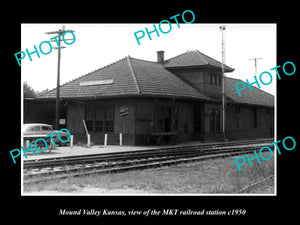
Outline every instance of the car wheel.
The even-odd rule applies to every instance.
[[[46,151],[47,149],[44,148],[46,147],[44,142],[42,141],[38,141],[35,146],[35,141],[37,140],[32,140],[31,145],[32,143],[32,147],[36,149],[37,151],[42,152]],[[47,148],[49,148],[48,145]]]
[[[60,140],[59,144],[59,146],[65,146],[69,143],[67,142],[61,142]],[[68,138],[64,136],[60,138],[62,139],[61,140],[66,141]]]

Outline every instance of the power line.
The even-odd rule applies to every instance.
[[[66,47],[62,46],[61,45],[61,38],[63,34],[67,31],[76,32],[72,30],[65,30],[65,26],[63,26],[63,28],[56,31],[46,32],[46,34],[59,34],[58,41],[56,40],[49,41],[52,42],[56,41],[58,45],[58,47],[54,47],[54,49],[58,49],[58,54],[57,73],[57,79],[56,98],[56,102],[55,119],[55,129],[59,129],[59,110],[60,92],[60,69],[61,53],[61,49]],[[66,40],[71,40],[69,39],[63,39]]]

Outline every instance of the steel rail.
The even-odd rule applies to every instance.
[[[242,144],[238,146],[248,145],[249,145],[249,142],[231,142],[227,143],[207,144],[198,145],[184,146],[177,146],[167,147],[156,149],[145,150],[135,151],[130,151],[110,153],[98,154],[94,154],[74,156],[63,157],[47,159],[29,160],[24,161],[24,169],[31,168],[41,168],[47,166],[54,166],[70,164],[75,164],[79,162],[107,161],[122,159],[130,157],[142,157],[146,155],[180,154],[181,151],[186,151],[186,153],[191,152],[208,151],[213,150],[217,148],[227,148],[231,146],[237,146],[236,144]],[[252,144],[255,144],[259,142],[252,141]],[[262,143],[261,141],[258,143]]]
[[[93,156],[92,158],[84,159],[79,157],[71,158],[71,161],[62,161],[57,164],[47,165],[45,160],[45,164],[38,164],[35,168],[32,163],[31,166],[24,170],[24,183],[38,182],[44,180],[64,178],[72,176],[76,176],[85,175],[93,173],[99,173],[118,172],[133,169],[141,169],[145,168],[169,165],[173,164],[207,159],[219,157],[226,157],[243,153],[253,152],[253,150],[257,150],[257,147],[263,146],[263,143],[257,144],[245,145],[227,146],[223,145],[218,147],[214,146],[214,149],[209,148],[189,151],[184,148],[180,148],[172,147],[173,151],[156,151],[149,153],[150,150],[134,152],[134,154],[129,154],[127,153],[107,155],[104,158],[103,155]]]

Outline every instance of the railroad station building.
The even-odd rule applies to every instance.
[[[196,141],[210,142],[223,140],[222,125],[222,74],[221,63],[197,50],[192,50],[166,60],[163,51],[157,51],[157,61],[153,62],[134,58],[129,56],[97,70],[61,85],[60,90],[60,128],[65,127],[74,135],[74,142],[86,142],[86,135],[83,120],[85,121],[87,129],[91,136],[91,142],[95,144],[104,144],[104,134],[108,133],[108,144],[119,144],[119,133],[123,133],[123,145],[143,145],[149,143],[149,132],[158,132],[162,133],[177,132],[176,138],[178,142]],[[226,138],[230,140],[238,140],[274,137],[274,96],[260,89],[253,86],[253,93],[248,89],[243,89],[243,95],[239,97],[234,85],[242,80],[225,77],[226,115]],[[36,99],[24,99],[24,123],[39,122],[54,124],[55,118],[55,107],[56,89],[41,93]],[[235,70],[229,66],[225,66],[226,74]]]

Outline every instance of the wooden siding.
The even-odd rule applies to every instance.
[[[238,139],[261,138],[268,137],[272,137],[274,134],[274,110],[272,109],[259,107],[249,106],[234,104],[235,105],[227,106],[226,114],[226,133],[228,138],[233,140]],[[255,116],[257,121],[255,123]]]
[[[179,134],[178,137],[178,141],[180,142],[193,140],[194,134],[194,115],[193,106],[194,108],[193,102],[188,102],[178,101],[170,99],[136,99],[136,132],[137,136],[136,143],[146,143],[146,138],[147,134],[146,129],[150,129],[150,123],[153,122],[157,127],[157,116],[155,112],[157,108],[171,108],[177,110],[177,130]],[[172,128],[170,129],[174,129],[175,125],[171,124]]]
[[[151,121],[153,124],[155,120],[155,106],[156,102],[155,99],[136,99],[136,133],[139,134],[144,134],[146,133],[146,129],[150,129],[150,125]]]
[[[124,100],[120,99],[115,100],[102,100],[84,101],[80,102],[70,101],[67,110],[67,126],[71,133],[85,133],[84,128],[82,120],[86,118],[87,111],[92,110],[107,108],[112,108],[114,113],[114,131],[113,133],[117,134],[121,132],[125,134],[134,134],[134,99],[128,99]],[[128,107],[128,115],[120,115],[120,107]]]
[[[221,83],[222,81],[220,76],[219,84],[210,84],[209,79],[210,73],[221,75],[221,70],[210,68],[184,68],[182,69],[170,69],[172,72],[192,86],[201,92],[209,96],[212,95],[217,97],[221,95],[222,91],[222,87]]]
[[[113,104],[114,104],[115,110],[115,133],[132,134],[136,133],[135,132],[135,103],[134,99],[128,99],[124,100],[120,99],[120,100],[109,101]],[[120,115],[120,109],[125,107],[128,108],[128,114],[126,115]]]
[[[158,107],[173,108],[177,108],[178,112],[178,132],[185,132],[183,127],[187,127],[186,131],[187,133],[195,131],[194,130],[193,107],[193,103],[178,101],[174,101],[169,99],[163,100],[165,99],[137,99],[137,105],[136,103],[137,108],[136,112],[137,116],[136,123],[137,123],[136,128],[136,133],[140,134],[145,133],[147,128],[149,128],[149,122],[155,122],[156,118],[155,117],[155,109]]]

